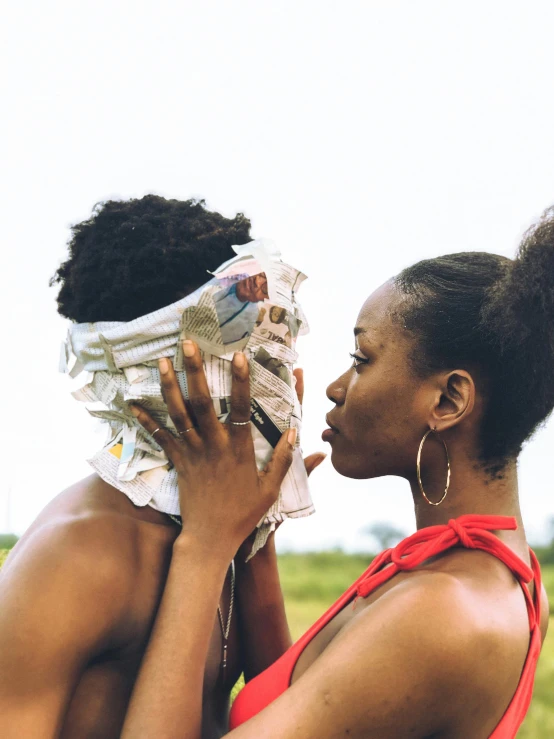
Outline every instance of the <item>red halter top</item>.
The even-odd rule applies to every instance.
[[[509,568],[520,583],[525,598],[529,620],[530,640],[528,652],[517,689],[501,720],[489,739],[514,739],[530,705],[536,667],[541,647],[540,617],[541,579],[539,563],[530,549],[532,569],[491,532],[495,530],[514,530],[518,527],[514,517],[483,515],[464,515],[443,525],[427,527],[404,539],[395,548],[386,550],[377,556],[363,574],[316,623],[271,666],[249,682],[237,696],[230,713],[230,730],[249,720],[281,695],[289,687],[294,668],[304,648],[354,597],[366,597],[398,572],[418,567],[431,557],[454,547],[483,550],[498,558]],[[534,578],[535,598],[531,597],[528,585]]]

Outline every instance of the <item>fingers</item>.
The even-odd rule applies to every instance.
[[[305,469],[308,476],[324,461],[327,455],[321,452],[318,452],[307,456],[304,460]]]
[[[243,353],[238,352],[233,356],[232,369],[231,408],[229,423],[229,430],[237,458],[244,462],[249,455],[254,462],[254,448],[250,424],[251,410],[249,371],[248,361]]]
[[[170,416],[177,432],[182,440],[190,442],[198,439],[198,435],[194,427],[194,424],[188,411],[171,361],[166,358],[161,358],[158,363],[160,373],[162,394],[166,404]]]
[[[276,447],[271,460],[264,470],[262,477],[262,487],[273,494],[272,499],[273,501],[277,499],[278,493],[284,478],[292,462],[294,446],[296,441],[297,432],[297,428],[291,428],[284,432]]]
[[[251,414],[250,401],[250,393],[249,370],[248,362],[245,355],[241,352],[236,352],[233,358],[232,365],[231,409],[230,418],[231,430],[234,434],[236,429],[245,429],[250,433],[249,424]],[[232,425],[234,424],[245,424],[242,426]]]
[[[223,432],[221,425],[217,419],[208,387],[201,356],[196,343],[186,339],[183,343],[183,351],[189,397],[189,402],[200,432],[205,435],[206,440],[209,436],[213,439],[218,438]]]
[[[166,428],[160,427],[147,411],[136,405],[132,405],[130,409],[140,425],[150,434],[163,450],[171,461],[173,461],[173,454],[176,448],[177,441],[170,431]]]
[[[296,379],[296,383],[295,387],[296,393],[301,406],[303,402],[304,392],[304,376],[303,369],[299,368],[293,369],[293,374]]]

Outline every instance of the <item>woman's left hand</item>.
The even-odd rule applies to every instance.
[[[185,403],[171,361],[163,358],[159,363],[162,389],[167,408],[179,436],[166,429],[158,428],[156,423],[146,411],[135,405],[133,411],[138,421],[155,439],[177,470],[183,530],[181,536],[192,538],[213,553],[217,551],[230,560],[270,506],[277,500],[280,487],[292,460],[296,429],[290,429],[283,434],[267,467],[261,472],[257,471],[250,425],[250,399],[248,362],[244,354],[236,353],[232,362],[232,381],[230,423],[222,424],[217,418],[209,391],[199,350],[192,341],[183,341],[183,349],[189,397]]]

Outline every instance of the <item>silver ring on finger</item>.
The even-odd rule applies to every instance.
[[[151,431],[151,436],[154,437],[156,433],[162,430],[161,427],[157,427],[152,433]]]
[[[250,424],[251,422],[249,419],[248,421],[242,422],[230,421],[231,424],[237,426],[246,426]]]
[[[191,431],[196,427],[192,426],[177,433],[181,436]]]

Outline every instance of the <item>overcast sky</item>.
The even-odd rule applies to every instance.
[[[281,0],[277,2],[139,1],[23,2],[6,5],[3,17],[1,150],[2,172],[2,380],[4,419],[0,426],[0,529],[6,528],[8,493],[11,489],[10,526],[22,533],[47,501],[90,470],[85,460],[103,443],[85,409],[69,396],[66,378],[57,374],[59,347],[67,326],[56,314],[55,293],[47,281],[64,256],[69,225],[87,217],[96,202],[112,197],[129,199],[151,192],[174,198],[204,197],[209,207],[230,216],[241,210],[252,219],[254,235],[275,238],[287,260],[310,275],[299,296],[313,330],[298,346],[306,375],[304,448],[308,453],[326,447],[319,439],[329,406],[324,387],[348,366],[354,320],[365,297],[391,275],[418,259],[463,250],[484,250],[512,256],[522,232],[554,199],[554,96],[552,92],[554,3],[495,0],[474,2]],[[359,531],[376,520],[391,520],[408,533],[415,525],[407,482],[394,478],[358,482],[338,477],[328,461],[314,474],[312,487],[318,513],[310,519],[291,522],[280,531],[281,547],[310,548],[340,545],[353,550],[370,544]],[[549,462],[554,448],[554,425],[551,421],[524,450],[519,468],[523,513],[531,539],[539,539],[554,508]]]

